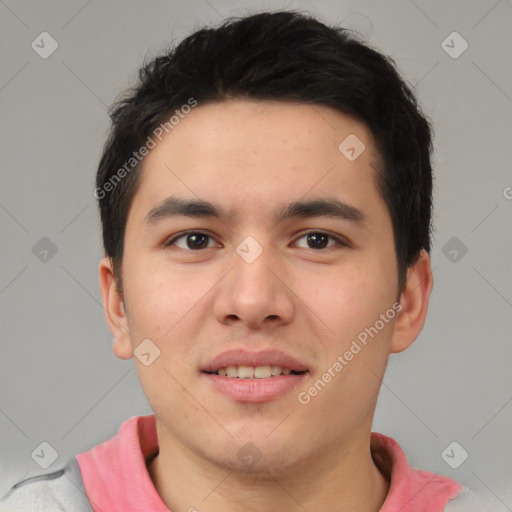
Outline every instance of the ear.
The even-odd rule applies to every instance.
[[[115,281],[112,263],[110,258],[105,257],[100,261],[98,270],[99,276],[99,280],[105,313],[107,324],[114,338],[113,343],[113,351],[116,356],[121,359],[130,359],[133,355],[133,350],[129,334],[129,330],[126,311],[123,301],[123,296],[119,292]]]
[[[395,323],[394,330],[391,340],[390,353],[398,353],[408,348],[418,336],[424,325],[427,314],[430,295],[433,287],[433,277],[431,269],[430,255],[424,250],[422,250],[418,261],[408,269],[406,286],[400,297],[400,303],[402,307],[398,315]]]

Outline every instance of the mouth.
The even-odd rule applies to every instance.
[[[201,368],[201,374],[206,384],[214,391],[236,402],[264,402],[274,400],[291,392],[299,386],[310,373],[309,368],[292,356],[281,351],[275,350],[264,350],[257,352],[252,352],[242,349],[235,349],[219,354]]]
[[[206,362],[200,369],[203,373],[214,374],[235,378],[269,378],[283,375],[298,374],[306,372],[310,369],[293,356],[279,350],[271,349],[261,350],[256,352],[242,348],[228,350],[214,356],[211,360]]]
[[[232,365],[213,371],[204,371],[203,373],[235,379],[261,379],[274,378],[283,375],[299,375],[307,373],[307,370],[297,371],[284,367],[267,365],[252,367],[254,366],[237,366]]]
[[[248,370],[245,377],[235,376],[230,377],[219,374],[219,372],[202,372],[202,376],[207,386],[213,391],[236,402],[256,403],[267,402],[278,399],[290,393],[298,388],[309,375],[308,371],[297,372],[292,370],[288,373],[284,373],[262,377],[250,376]],[[233,367],[236,372],[237,368],[244,376],[244,367]],[[265,376],[269,370],[265,367]],[[245,367],[252,371],[252,367]]]

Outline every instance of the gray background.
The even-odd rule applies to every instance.
[[[435,236],[432,257],[435,282],[427,322],[422,334],[408,351],[391,357],[380,395],[373,430],[392,436],[401,444],[413,466],[450,476],[476,490],[494,511],[512,510],[512,340],[512,245],[511,241],[512,199],[511,146],[512,79],[511,66],[511,1],[341,1],[237,2],[224,0],[166,1],[5,1],[0,1],[1,61],[0,65],[1,153],[0,224],[1,228],[0,275],[0,497],[16,481],[43,472],[30,455],[43,440],[51,444],[60,456],[48,470],[61,468],[67,459],[113,436],[127,417],[152,413],[141,390],[132,361],[120,361],[112,354],[112,339],[104,319],[96,268],[101,255],[99,218],[93,196],[94,175],[109,123],[106,109],[121,90],[132,84],[145,54],[150,56],[204,24],[253,11],[284,8],[306,10],[324,21],[357,29],[369,42],[394,58],[406,79],[415,86],[424,110],[433,120],[435,131]],[[455,440],[469,453],[467,460],[454,470],[442,459],[441,452]],[[44,30],[58,42],[58,49],[44,60],[30,46]],[[443,49],[442,42],[456,30],[470,46],[456,59]],[[50,239],[58,251],[45,257],[37,249],[42,237]],[[444,43],[460,51],[461,41],[453,38]]]

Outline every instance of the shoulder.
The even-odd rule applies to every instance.
[[[94,512],[84,489],[79,466],[77,460],[73,457],[65,467],[55,471],[45,473],[25,479],[13,485],[6,495],[0,498],[0,512],[52,512],[58,509],[65,512]]]
[[[457,497],[448,502],[443,512],[497,512],[503,510],[503,504],[496,500],[493,504],[487,500],[484,501],[474,490],[465,487],[464,491],[460,493]]]

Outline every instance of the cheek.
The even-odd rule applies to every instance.
[[[343,355],[352,345],[355,340],[370,340],[366,346],[360,343],[362,349],[351,362],[350,366],[357,367],[355,360],[366,365],[375,363],[382,358],[386,348],[386,340],[389,336],[392,328],[391,324],[386,324],[373,339],[366,329],[370,329],[392,305],[393,297],[386,276],[381,272],[378,260],[373,261],[370,257],[357,263],[338,267],[331,272],[318,272],[315,276],[305,275],[296,283],[300,290],[298,294],[307,307],[303,308],[315,328],[318,340],[323,345],[326,359],[322,363],[328,367],[336,360],[338,355]],[[380,321],[378,327],[382,327]]]
[[[136,346],[142,340],[148,338],[160,349],[159,363],[167,368],[173,368],[177,376],[186,373],[186,366],[185,362],[189,363],[201,331],[211,311],[208,292],[219,278],[216,274],[209,272],[200,272],[197,266],[191,265],[184,267],[164,261],[160,256],[159,261],[154,258],[145,262],[141,261],[126,273],[131,277],[125,288],[132,306],[130,333],[133,345]]]
[[[331,337],[344,336],[350,332],[351,328],[359,325],[370,317],[376,306],[377,300],[372,285],[375,281],[360,266],[341,266],[320,272],[310,273],[302,273],[301,277],[297,278],[297,294],[307,307],[316,314],[317,321],[323,321]]]
[[[169,332],[186,313],[190,308],[192,303],[197,300],[194,294],[189,290],[193,290],[186,279],[177,272],[171,272],[170,269],[160,263],[142,262],[136,265],[130,265],[127,260],[125,276],[129,277],[125,282],[125,287],[128,303],[131,307],[131,320],[137,334],[152,339],[158,344],[159,337],[169,336]]]

